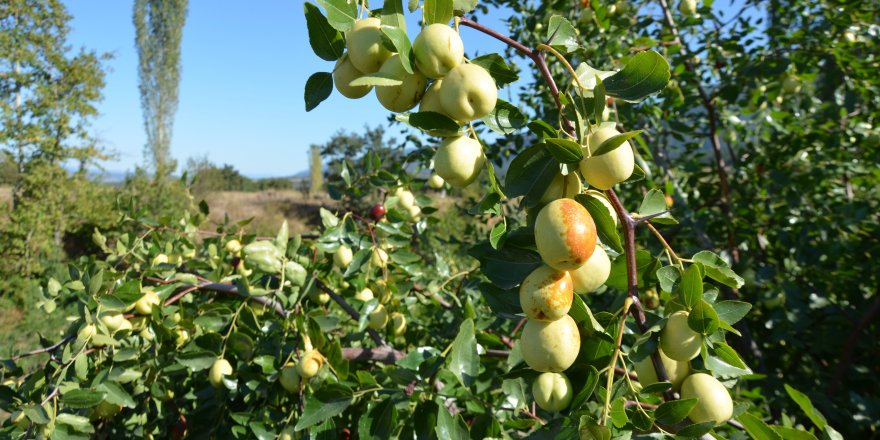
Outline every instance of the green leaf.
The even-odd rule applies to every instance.
[[[444,405],[440,405],[438,409],[438,415],[435,430],[438,439],[447,440],[469,440],[469,432],[467,426],[461,416],[454,416],[450,414],[448,410]]]
[[[604,155],[614,150],[624,144],[624,143],[642,132],[642,130],[635,130],[616,135],[602,142],[595,150],[591,151],[591,155],[592,157]]]
[[[543,263],[539,254],[532,250],[519,248],[507,245],[496,251],[489,243],[482,243],[470,249],[469,254],[480,261],[482,273],[495,285],[503,289],[510,289],[519,285],[526,276]]]
[[[332,92],[333,88],[332,74],[328,72],[318,72],[311,75],[306,82],[304,95],[306,112],[310,111],[317,107],[320,103],[328,98]]]
[[[477,0],[454,0],[453,3],[454,10],[458,12],[462,15],[466,13],[471,12],[475,8],[477,4]]]
[[[583,386],[580,389],[573,399],[570,407],[572,411],[577,411],[585,404],[594,391],[599,381],[599,374],[596,368],[592,366],[587,366],[587,370],[586,372],[587,376]]]
[[[670,78],[670,70],[668,62],[657,51],[649,50],[637,54],[628,61],[623,69],[605,80],[606,93],[610,96],[630,102],[635,102],[664,89]]]
[[[296,423],[295,430],[298,431],[308,428],[324,421],[341,413],[353,403],[353,394],[350,388],[340,384],[332,383],[326,383],[322,388],[307,398],[302,415]]]
[[[625,408],[626,399],[622,397],[618,399],[615,399],[612,405],[610,413],[612,423],[615,427],[620,428],[624,427],[629,421]]]
[[[448,368],[464,387],[470,387],[475,381],[479,372],[479,359],[474,331],[474,322],[470,319],[466,319],[460,326],[459,332],[454,341],[449,355],[447,359]]]
[[[60,413],[55,419],[56,423],[70,426],[77,431],[85,433],[94,433],[94,428],[91,422],[87,417],[66,413]]]
[[[687,308],[691,309],[697,305],[702,301],[703,289],[702,277],[698,265],[692,264],[683,272],[681,283],[681,290],[682,300]]]
[[[37,424],[42,424],[44,425],[50,423],[49,415],[43,407],[33,403],[24,406],[22,410],[29,420]]]
[[[490,243],[493,248],[498,249],[500,243],[506,232],[506,224],[503,222],[498,222],[492,229],[490,233]]]
[[[426,25],[437,23],[446,24],[453,18],[453,0],[425,0],[424,3],[423,19]]]
[[[564,164],[575,164],[580,162],[583,158],[583,149],[580,144],[569,139],[557,138],[549,138],[544,140],[547,144],[547,148],[557,161]]]
[[[739,416],[737,419],[743,426],[748,434],[755,440],[782,440],[782,437],[763,421],[748,412]]]
[[[664,193],[656,189],[651,189],[645,196],[638,210],[638,214],[643,217],[654,215],[663,212],[667,210],[666,199]]]
[[[816,436],[811,433],[806,431],[788,427],[778,426],[770,426],[783,440],[818,440]]]
[[[523,150],[510,164],[505,179],[504,192],[510,197],[526,196],[522,203],[527,207],[534,206],[538,201],[555,176],[559,171],[559,166],[547,149],[545,144],[538,144]]]
[[[805,394],[787,384],[784,385],[786,391],[789,395],[807,416],[820,430],[824,430],[828,424],[825,418],[813,405],[809,397]]]
[[[682,429],[677,432],[676,438],[689,438],[700,437],[712,430],[713,427],[714,429],[715,423],[711,421],[702,423],[690,425]]]
[[[662,291],[667,292],[673,292],[677,284],[681,277],[681,270],[676,266],[665,266],[657,270],[656,275],[661,287]]]
[[[597,234],[600,240],[618,253],[623,252],[622,242],[614,220],[606,205],[594,197],[586,194],[578,194],[573,198],[587,209],[593,219],[597,229]]]
[[[603,115],[607,102],[604,83],[598,73],[595,77],[596,86],[593,89],[593,115],[597,125],[603,121]]]
[[[741,288],[744,284],[744,279],[732,270],[725,260],[713,252],[707,251],[700,251],[691,258],[697,262],[703,264],[707,276],[721,283],[733,288]]]
[[[372,256],[371,249],[367,248],[363,248],[356,252],[348,268],[345,269],[344,277],[348,277],[358,272],[359,270]]]
[[[427,111],[425,112],[416,112],[405,114],[396,114],[395,119],[434,136],[454,136],[460,134],[460,128],[459,124],[447,116],[436,112]]]
[[[688,325],[693,330],[704,335],[709,335],[719,328],[719,318],[712,305],[704,300],[700,300],[690,312],[688,316]]]
[[[351,29],[355,22],[357,17],[357,2],[353,2],[346,0],[316,0],[318,4],[324,8],[327,12],[327,18],[328,22],[332,27],[341,32],[347,32]]]
[[[508,64],[498,53],[490,53],[470,60],[471,63],[481,66],[488,71],[495,81],[498,87],[517,81],[519,77],[515,69]]]
[[[543,140],[547,138],[553,138],[558,137],[558,133],[556,129],[551,126],[547,123],[541,120],[533,120],[527,124],[528,128],[538,137],[538,140]]]
[[[66,406],[72,408],[90,408],[99,404],[104,398],[104,392],[91,389],[75,389],[64,393],[61,398],[62,403]]]
[[[500,134],[509,134],[524,127],[528,121],[526,117],[517,107],[510,103],[501,99],[498,99],[495,106],[490,113],[480,119],[491,129]]]
[[[578,49],[579,45],[575,28],[567,19],[559,15],[552,15],[549,21],[547,36],[547,44],[557,49],[563,50],[566,54]]]
[[[340,58],[344,52],[345,48],[345,41],[341,32],[331,26],[326,18],[316,6],[308,2],[304,2],[304,11],[308,30],[309,40],[312,49],[317,56],[328,61],[334,61]]]
[[[659,422],[665,424],[675,424],[682,421],[696,405],[699,401],[696,399],[683,399],[681,400],[674,400],[666,402],[657,407],[654,413],[655,419]]]
[[[672,388],[672,384],[669,382],[656,382],[641,389],[638,393],[645,395],[656,394],[660,394]]]
[[[383,30],[388,26],[399,29],[405,37],[406,35],[406,23],[403,10],[402,0],[385,0],[383,4],[380,15],[381,22]],[[408,72],[413,73],[409,69]]]
[[[366,439],[383,440],[392,438],[397,427],[398,413],[397,409],[394,404],[393,400],[389,398],[383,400],[372,407],[367,414],[361,417],[358,427],[358,433],[361,439]]]
[[[180,364],[185,366],[192,371],[198,371],[210,368],[217,359],[217,354],[207,351],[197,351],[193,352],[186,352],[178,354],[176,361]]]
[[[382,32],[387,36],[394,46],[404,69],[407,73],[412,74],[413,72],[411,53],[411,44],[404,28],[387,26],[383,25],[381,28]],[[386,6],[389,3],[394,3],[392,2],[386,2]]]
[[[123,406],[129,408],[134,408],[137,406],[131,395],[118,383],[106,381],[97,386],[97,391],[104,391],[104,399],[109,403]]]
[[[400,77],[384,72],[379,71],[368,75],[364,75],[350,82],[350,86],[394,86],[401,85],[403,82]]]
[[[748,312],[753,307],[750,303],[738,301],[720,301],[715,304],[714,307],[718,315],[719,319],[731,325],[732,325],[741,320]]]

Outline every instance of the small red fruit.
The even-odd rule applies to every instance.
[[[378,221],[385,216],[386,210],[383,204],[377,203],[371,208],[370,212],[370,216],[374,221]]]

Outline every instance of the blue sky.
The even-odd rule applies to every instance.
[[[182,47],[182,75],[171,151],[182,167],[188,158],[206,156],[216,164],[230,163],[250,177],[287,176],[308,169],[307,152],[310,144],[327,142],[331,134],[342,128],[359,132],[364,125],[387,124],[388,112],[379,105],[372,94],[353,102],[335,92],[316,109],[308,113],[304,111],[303,90],[307,78],[316,71],[331,71],[333,66],[314,55],[309,48],[302,1],[270,1],[190,0]],[[116,153],[117,160],[105,163],[103,167],[110,171],[129,171],[144,162],[143,147],[146,139],[137,87],[137,55],[135,51],[131,1],[107,0],[64,0],[72,19],[69,43],[75,48],[81,47],[114,54],[114,58],[106,62],[108,69],[103,101],[98,105],[101,115],[93,122],[93,132],[105,146]],[[472,35],[466,38],[468,55],[502,50],[501,44],[469,29]],[[498,12],[480,20],[499,30],[505,29]],[[408,14],[410,39],[415,37],[417,14]]]

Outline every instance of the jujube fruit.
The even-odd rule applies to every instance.
[[[451,185],[458,188],[462,188],[467,186],[477,179],[485,162],[480,143],[472,138],[461,136],[446,138],[441,142],[434,156],[435,172],[442,178]]]
[[[351,82],[363,76],[363,72],[359,71],[352,63],[348,54],[344,54],[336,63],[332,73],[334,84],[337,90],[344,96],[351,99],[358,99],[368,94],[371,90],[373,86],[350,86]]]
[[[541,265],[526,277],[519,289],[520,304],[526,316],[530,319],[553,321],[558,319],[567,314],[572,304],[573,296],[572,280],[568,272],[556,270],[546,265]]]
[[[573,282],[574,292],[580,294],[585,294],[593,292],[605,283],[610,275],[611,267],[611,262],[606,252],[602,246],[596,245],[594,252],[584,264],[577,269],[570,271],[570,275]]]
[[[371,17],[356,21],[352,28],[346,35],[346,46],[351,62],[356,69],[365,74],[369,74],[377,72],[383,64],[392,54],[389,50],[385,48],[383,41],[383,33],[381,30],[381,22],[380,18]]]
[[[438,79],[446,76],[449,71],[461,63],[464,55],[463,43],[458,33],[448,25],[439,23],[427,25],[413,41],[412,50],[417,68],[426,76],[433,79]]]
[[[233,370],[231,364],[226,359],[218,358],[212,365],[209,372],[209,382],[215,387],[221,387],[223,378],[232,374]]]
[[[522,357],[529,367],[539,372],[562,372],[571,366],[577,357],[580,347],[580,335],[576,323],[568,314],[559,319],[552,321],[528,320],[524,326],[520,343]]]
[[[427,85],[427,81],[424,75],[416,69],[413,69],[413,73],[408,73],[404,68],[399,55],[395,54],[386,60],[379,72],[401,79],[402,83],[398,85],[388,86],[376,86],[376,96],[382,106],[393,112],[402,112],[413,108],[421,99],[425,92]]]
[[[443,92],[441,96],[442,107],[451,118],[457,121],[465,122],[481,118],[489,113],[495,107],[497,100],[497,88],[494,80],[488,72],[483,67],[473,64],[460,64],[449,72],[443,80]]]
[[[574,394],[571,383],[565,374],[550,372],[545,372],[539,376],[532,384],[532,393],[537,405],[547,411],[561,411],[568,407]]]
[[[702,344],[702,335],[691,329],[688,324],[688,312],[684,311],[678,311],[669,316],[666,323],[660,334],[660,346],[664,353],[672,359],[680,361],[688,361],[696,357],[700,352]]]
[[[607,190],[616,184],[625,181],[631,176],[634,170],[634,155],[629,141],[624,141],[621,145],[609,152],[598,156],[585,157],[580,163],[580,170],[585,179],[590,185],[602,190]],[[595,130],[587,139],[587,146],[591,152],[596,150],[604,141],[620,134],[614,127],[608,126]]]
[[[658,354],[666,372],[673,390],[678,390],[681,384],[691,371],[689,361],[677,361],[666,356],[662,349],[658,349]],[[645,387],[658,382],[657,374],[650,355],[638,362],[634,363],[634,369],[638,376],[638,381]]]
[[[703,373],[695,373],[684,379],[681,388],[681,399],[689,399],[694,398],[698,399],[696,406],[688,413],[688,418],[695,423],[713,422],[717,425],[725,422],[730,419],[733,413],[733,401],[726,387],[713,376]]]
[[[544,263],[558,270],[566,271],[578,269],[587,261],[594,252],[597,240],[596,227],[587,209],[572,199],[558,199],[543,207],[537,216],[534,228],[536,247]]]

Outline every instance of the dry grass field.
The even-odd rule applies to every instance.
[[[260,235],[274,235],[283,220],[287,219],[291,233],[305,233],[314,230],[320,223],[319,210],[322,206],[332,210],[335,205],[334,201],[325,195],[312,197],[305,193],[293,190],[268,190],[260,192],[225,191],[209,193],[203,196],[209,207],[211,219],[218,223],[222,223],[226,214],[234,222],[252,218],[254,219],[248,228],[249,231]]]

